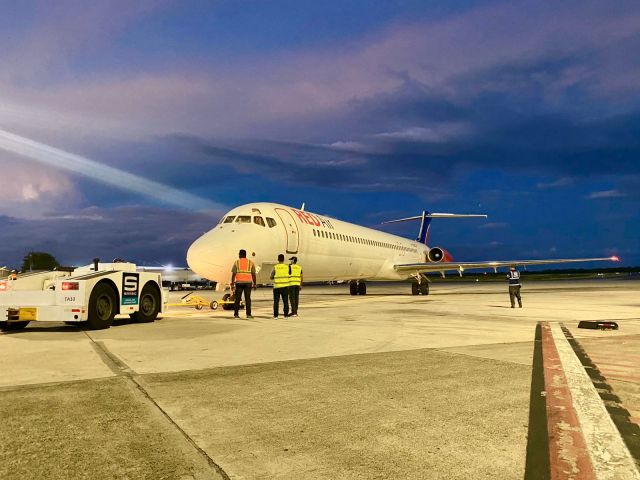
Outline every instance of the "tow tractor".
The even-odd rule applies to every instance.
[[[17,330],[25,328],[31,321],[46,322],[62,322],[79,325],[89,329],[101,329],[110,328],[116,314],[129,314],[132,319],[140,323],[153,322],[162,311],[164,304],[161,275],[156,272],[138,272],[135,264],[126,262],[100,263],[98,258],[92,264],[74,269],[26,273],[0,282],[0,330]]]

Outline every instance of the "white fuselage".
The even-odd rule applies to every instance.
[[[287,261],[292,256],[296,256],[302,268],[305,282],[316,281],[359,280],[404,280],[408,274],[397,274],[392,265],[425,262],[428,249],[426,245],[405,238],[320,215],[273,203],[253,203],[236,207],[225,215],[217,226],[197,239],[188,250],[187,261],[190,268],[198,274],[223,286],[230,282],[231,269],[240,249],[246,250],[248,256],[256,265],[258,283],[268,283],[272,267],[277,261],[278,254],[284,254]]]

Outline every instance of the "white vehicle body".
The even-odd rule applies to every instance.
[[[296,256],[303,269],[305,282],[324,281],[349,281],[354,282],[415,279],[418,284],[424,280],[423,272],[463,271],[474,268],[496,268],[513,264],[523,265],[612,260],[616,257],[579,259],[485,261],[481,262],[455,262],[445,249],[427,246],[431,218],[486,217],[485,215],[461,215],[423,212],[421,216],[402,219],[397,221],[422,220],[419,239],[415,241],[384,232],[275,203],[251,203],[234,208],[223,217],[219,224],[196,240],[187,251],[187,263],[193,271],[210,280],[217,282],[218,288],[229,284],[233,262],[238,258],[238,250],[247,250],[247,257],[255,262],[258,283],[270,283],[269,276],[280,252],[287,257]]]
[[[102,290],[107,285],[113,293],[111,300],[114,315],[120,314],[139,315],[143,301],[142,291],[146,287],[145,292],[154,291],[152,300],[157,300],[157,305],[152,306],[154,311],[161,312],[164,303],[161,277],[159,273],[137,272],[134,264],[121,262],[93,264],[78,268],[71,272],[57,271],[36,272],[21,274],[14,280],[8,279],[0,283],[0,326],[5,327],[30,321],[47,322],[87,322],[92,320],[92,295],[100,284]],[[111,324],[98,327],[96,323],[92,328],[106,328]]]

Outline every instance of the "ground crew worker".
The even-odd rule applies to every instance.
[[[277,319],[279,314],[279,303],[280,297],[282,297],[284,313],[285,318],[289,316],[289,302],[288,295],[290,279],[289,274],[289,265],[284,263],[284,255],[279,253],[278,258],[279,263],[275,265],[271,273],[270,278],[274,281],[273,292],[273,303],[274,319]]]
[[[16,280],[17,278],[17,274],[16,270],[12,270],[10,275],[9,278],[11,280]]]
[[[520,308],[522,308],[521,294],[520,293],[521,288],[520,277],[520,273],[515,266],[511,266],[506,278],[507,278],[509,286],[509,293],[511,305],[511,308],[515,308],[515,299],[517,299]]]
[[[291,262],[289,266],[290,279],[289,294],[291,306],[291,316],[296,317],[298,316],[299,294],[302,286],[303,280],[302,268],[297,263],[297,257],[294,256],[289,259]]]
[[[239,252],[239,259],[235,261],[232,268],[231,287],[234,292],[234,318],[239,318],[239,310],[241,298],[244,291],[244,295],[246,310],[246,319],[252,319],[251,310],[251,290],[256,287],[256,272],[254,263],[250,260],[246,258],[246,251],[242,248]]]

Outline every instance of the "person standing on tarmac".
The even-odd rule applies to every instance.
[[[247,319],[252,319],[251,310],[251,290],[256,287],[256,272],[254,263],[250,260],[246,258],[246,251],[242,248],[239,252],[239,259],[235,261],[232,268],[231,287],[234,292],[234,318],[239,318],[239,310],[242,293],[244,293]]]
[[[299,293],[302,287],[303,279],[302,268],[297,263],[297,257],[294,256],[289,259],[291,262],[289,266],[290,281],[289,292],[291,307],[291,316],[298,317]]]
[[[515,308],[515,300],[517,299],[520,308],[522,308],[522,303],[520,291],[521,289],[520,277],[520,273],[515,266],[511,266],[506,278],[507,278],[509,287],[509,293],[511,305],[511,308]]]
[[[289,271],[289,265],[284,263],[284,255],[279,253],[278,258],[279,263],[275,265],[271,273],[270,278],[274,281],[273,292],[273,303],[274,319],[277,319],[279,314],[279,302],[281,296],[282,298],[285,318],[289,316],[289,301],[288,297],[290,280]]]

